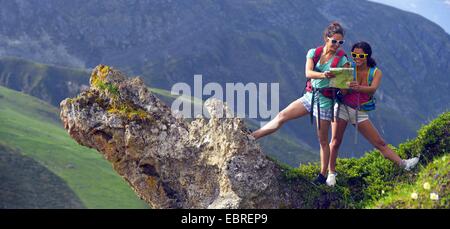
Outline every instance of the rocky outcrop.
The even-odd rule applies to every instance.
[[[149,91],[140,78],[127,79],[122,73],[107,66],[100,65],[94,69],[90,81],[90,88],[74,98],[65,99],[61,104],[61,119],[70,136],[80,144],[97,150],[112,163],[113,168],[128,182],[137,194],[153,208],[290,208],[301,207],[301,199],[290,185],[298,186],[286,180],[282,169],[262,152],[259,146],[250,135],[242,120],[237,118],[222,118],[216,114],[230,111],[220,100],[206,100],[205,105],[211,117],[209,119],[197,118],[190,122],[175,116],[170,109]]]

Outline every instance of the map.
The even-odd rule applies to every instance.
[[[341,88],[342,89],[347,89],[349,88],[348,83],[354,80],[353,73],[354,69],[352,68],[332,68],[331,67],[330,72],[334,73],[336,77],[335,78],[331,78],[329,83],[329,87]]]

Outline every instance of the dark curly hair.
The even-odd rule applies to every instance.
[[[353,53],[354,49],[359,48],[363,50],[364,52],[364,53],[368,54],[367,61],[367,65],[372,68],[373,67],[377,66],[377,65],[376,61],[372,58],[372,51],[371,47],[367,42],[363,41],[360,41],[354,44],[353,45],[351,50]]]

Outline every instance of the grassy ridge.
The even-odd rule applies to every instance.
[[[105,160],[95,151],[81,146],[71,139],[62,127],[58,118],[58,110],[48,104],[30,96],[8,89],[0,86],[0,138],[4,144],[32,158],[63,179],[76,194],[87,208],[147,208],[146,204],[137,198],[126,182],[115,173],[107,161]]]
[[[376,150],[366,153],[362,158],[338,158],[336,170],[338,174],[336,187],[332,188],[322,185],[310,190],[302,190],[305,201],[305,208],[450,208],[449,198],[450,190],[449,182],[450,172],[450,112],[446,112],[419,130],[417,138],[408,141],[402,144],[397,148],[391,146],[401,158],[409,158],[420,155],[421,159],[416,169],[410,172],[404,171],[385,158]],[[286,178],[293,180],[313,180],[318,173],[320,168],[317,162],[295,168],[286,166]],[[439,195],[439,200],[430,200],[431,191]],[[411,197],[412,192],[417,192],[419,198],[416,200]],[[427,181],[430,185],[430,189],[421,188]]]

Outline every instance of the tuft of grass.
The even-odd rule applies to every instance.
[[[110,69],[109,66],[107,66],[101,65],[98,70],[92,72],[91,77],[91,86],[92,86],[101,90],[104,89],[106,77],[110,73]]]
[[[110,82],[106,82],[107,77],[110,72],[110,67],[105,65],[101,65],[97,71],[93,71],[91,77],[91,83],[93,87],[103,92],[107,92],[109,96],[113,98],[114,99],[118,99],[118,98],[120,94],[119,93],[118,86],[115,84]]]

